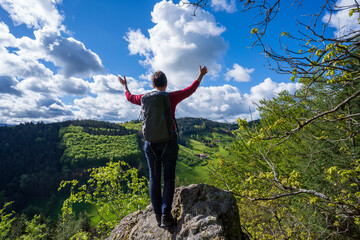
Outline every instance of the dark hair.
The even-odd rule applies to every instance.
[[[167,79],[165,74],[161,71],[158,71],[154,73],[151,80],[152,80],[153,85],[156,87],[164,87],[167,83]]]

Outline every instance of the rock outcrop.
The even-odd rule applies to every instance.
[[[247,239],[241,230],[237,206],[234,196],[230,193],[209,185],[202,184],[196,185],[194,184],[189,186],[177,188],[175,192],[173,204],[172,213],[177,220],[177,225],[169,229],[164,229],[158,226],[151,205],[144,210],[140,210],[130,214],[123,219],[118,226],[114,228],[108,240],[133,239],[133,240],[142,239],[189,239],[193,240],[202,239]]]

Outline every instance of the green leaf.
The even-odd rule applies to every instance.
[[[259,29],[255,28],[254,27],[251,31],[251,34],[253,34],[257,33]]]

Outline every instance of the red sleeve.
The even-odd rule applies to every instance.
[[[169,97],[171,102],[172,113],[174,117],[175,114],[175,110],[178,103],[179,103],[186,98],[190,96],[195,92],[198,87],[200,83],[196,80],[190,86],[182,90],[180,90],[172,92],[169,93]]]
[[[138,95],[134,95],[129,92],[130,91],[125,91],[125,95],[128,101],[132,103],[137,105],[141,105],[141,98],[143,95],[144,94]]]

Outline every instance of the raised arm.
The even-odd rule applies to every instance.
[[[120,83],[124,86],[125,94],[126,97],[128,101],[132,103],[137,105],[141,105],[141,99],[142,95],[132,95],[129,90],[127,85],[127,81],[125,76],[124,74],[123,78],[120,76],[118,76],[118,79]]]
[[[130,91],[128,90],[127,81],[125,76],[124,74],[123,78],[120,76],[118,76],[118,79],[120,83],[124,86],[124,90],[126,91]]]
[[[197,82],[198,80],[199,84],[201,83],[203,76],[205,76],[208,71],[206,66],[201,67],[201,65],[199,65],[199,74],[196,80]]]
[[[174,104],[174,107],[180,102],[186,98],[192,95],[196,90],[204,77],[208,71],[206,66],[201,67],[200,65],[199,68],[199,74],[197,78],[193,83],[193,84],[188,87],[184,89],[172,92],[169,95],[173,106]]]

